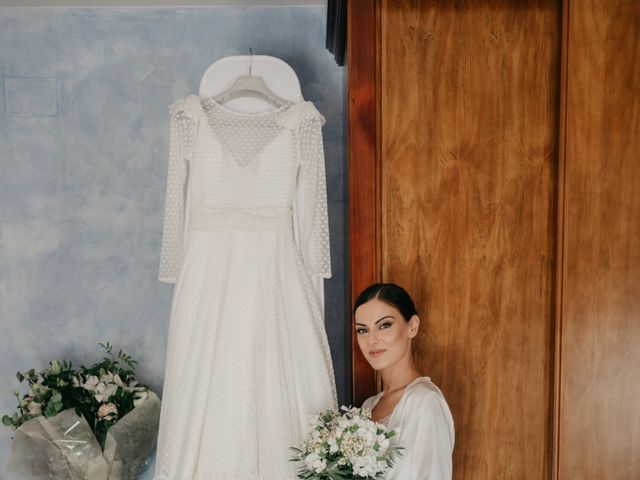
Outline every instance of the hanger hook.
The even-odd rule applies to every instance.
[[[250,54],[249,56],[250,60],[249,71],[249,75],[251,75],[252,69],[252,48],[250,48]]]

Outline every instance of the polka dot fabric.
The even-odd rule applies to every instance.
[[[289,462],[289,447],[300,444],[306,434],[308,415],[337,405],[331,359],[324,324],[318,279],[331,277],[324,159],[321,130],[324,119],[310,102],[292,104],[270,112],[249,115],[235,112],[213,101],[190,96],[171,105],[170,150],[159,280],[176,283],[171,311],[155,480],[295,480],[295,465]]]

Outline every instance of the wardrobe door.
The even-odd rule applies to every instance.
[[[640,476],[640,284],[640,2],[624,0],[569,1],[566,25],[566,154],[564,158],[564,199],[561,205],[564,216],[564,226],[562,250],[559,371],[559,425],[558,478],[564,480],[597,479],[638,480]]]
[[[422,320],[416,355],[421,370],[441,387],[451,407],[457,432],[453,471],[455,479],[546,479],[550,472],[551,404],[553,380],[553,297],[555,237],[555,184],[558,132],[560,36],[560,4],[556,1],[411,1],[387,0],[380,2],[380,244],[381,280],[403,285],[415,298]]]

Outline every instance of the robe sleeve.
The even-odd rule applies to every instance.
[[[182,254],[185,225],[185,205],[187,174],[187,164],[195,135],[195,122],[188,116],[183,101],[178,101],[170,107],[171,116],[170,127],[169,155],[163,232],[161,248],[159,272],[159,281],[170,283],[176,283],[182,266]]]
[[[408,401],[407,405],[403,412],[399,440],[400,444],[404,447],[403,454],[399,459],[390,478],[397,480],[452,480],[452,456],[454,444],[454,429],[452,416],[444,398],[436,391],[429,391],[425,393],[420,392]]]
[[[315,109],[309,114],[305,115],[297,130],[297,136],[299,163],[299,167],[294,206],[294,213],[296,220],[294,224],[296,239],[306,271],[313,277],[320,279],[331,277],[330,247],[327,201],[325,161],[322,134],[321,130],[324,123],[324,117]]]

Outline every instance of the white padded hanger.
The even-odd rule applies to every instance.
[[[288,103],[297,103],[303,101],[299,80],[293,69],[284,61],[275,57],[262,55],[226,56],[213,63],[205,72],[200,83],[199,94],[201,98],[212,98],[219,103],[224,103],[225,108],[243,113],[258,113],[272,110]]]

